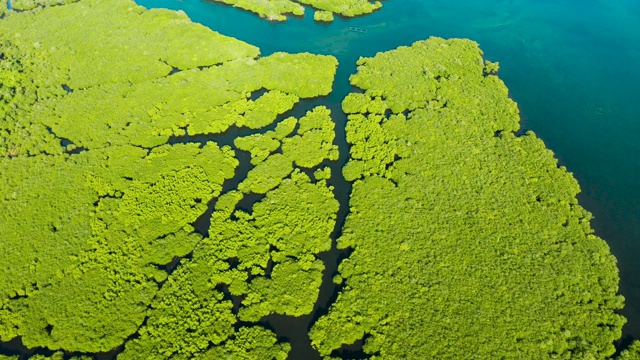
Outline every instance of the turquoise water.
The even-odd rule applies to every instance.
[[[535,131],[556,154],[561,164],[566,166],[580,182],[583,191],[579,198],[581,204],[595,215],[593,225],[598,235],[606,239],[618,260],[621,276],[621,292],[627,299],[623,314],[630,320],[624,328],[624,343],[633,338],[640,339],[640,140],[640,3],[636,0],[605,1],[601,0],[493,0],[466,1],[458,0],[386,0],[381,11],[366,17],[349,20],[338,19],[330,25],[315,25],[310,14],[302,19],[292,18],[288,22],[272,24],[253,15],[230,7],[196,0],[137,0],[139,4],[148,7],[163,7],[185,11],[192,19],[220,32],[259,46],[265,55],[278,51],[334,54],[340,62],[335,88],[328,100],[336,105],[350,90],[347,76],[355,71],[355,62],[359,56],[369,56],[431,36],[472,38],[481,44],[487,59],[501,62],[500,75],[521,107],[524,129]],[[367,33],[350,32],[347,27],[363,28]],[[338,118],[338,126],[343,125],[344,118]]]

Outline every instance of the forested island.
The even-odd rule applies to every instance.
[[[317,105],[301,116],[288,116],[299,101],[329,95],[339,63],[330,55],[276,53],[262,57],[258,48],[191,22],[185,13],[139,7],[130,0],[12,0],[13,12],[0,2],[0,238],[0,345],[17,340],[29,349],[46,349],[51,355],[36,354],[29,359],[88,359],[117,349],[117,359],[287,359],[292,346],[260,321],[272,314],[295,317],[311,314],[327,268],[319,256],[336,245],[348,253],[334,277],[338,297],[308,331],[313,346],[324,359],[338,359],[340,348],[359,342],[370,359],[612,359],[625,319],[617,313],[625,301],[618,293],[618,270],[606,243],[592,232],[589,213],[577,204],[578,183],[531,131],[519,136],[519,112],[498,75],[498,64],[485,61],[478,44],[470,40],[433,38],[360,60],[350,83],[357,89],[343,100],[350,157],[341,174],[330,171],[340,155],[330,108]],[[353,184],[346,221],[335,240],[339,202],[330,180],[340,175]],[[616,359],[640,359],[640,346],[637,342]],[[322,2],[299,1],[333,13],[341,12]],[[211,225],[204,232],[193,227],[204,215]],[[0,359],[20,359],[20,355],[4,353],[0,347]]]
[[[343,0],[339,1],[333,0],[273,0],[269,1],[243,0],[212,0],[223,3],[258,14],[262,18],[272,21],[287,21],[287,15],[302,16],[306,13],[304,5],[311,6],[314,10],[314,20],[321,22],[331,22],[334,18],[334,13],[346,17],[353,17],[371,13],[382,7],[382,3],[379,1],[372,2],[369,0]]]

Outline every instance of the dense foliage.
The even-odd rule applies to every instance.
[[[358,61],[358,73],[350,78],[353,85],[365,91],[347,96],[342,107],[348,113],[347,140],[351,145],[351,158],[344,170],[344,177],[354,181],[350,209],[338,247],[354,249],[350,257],[341,263],[337,280],[344,287],[327,315],[319,319],[311,330],[312,343],[326,357],[342,346],[364,339],[364,351],[376,359],[534,359],[557,358],[603,359],[614,353],[613,341],[619,338],[624,319],[616,313],[624,301],[618,294],[617,266],[605,242],[591,233],[590,214],[577,204],[578,182],[563,168],[559,168],[552,154],[532,132],[517,137],[519,113],[504,84],[486,68],[476,42],[433,38]]]
[[[353,17],[370,13],[382,7],[381,1],[370,2],[370,0],[274,0],[268,1],[264,0],[213,0],[256,13],[261,17],[273,21],[285,21],[288,13],[296,16],[300,16],[304,15],[305,9],[301,4],[307,5],[319,10],[314,13],[314,20],[328,22],[333,21],[333,15],[334,13],[347,17]]]
[[[328,11],[325,11],[319,10],[314,12],[314,20],[318,22],[331,22],[334,20],[334,16],[332,12]]]
[[[314,255],[329,248],[338,205],[324,179],[317,181],[294,169],[317,167],[324,159],[335,159],[333,127],[328,110],[319,107],[301,119],[284,119],[273,131],[283,150],[264,159],[264,164],[279,156],[287,159],[290,169],[262,192],[267,196],[249,211],[235,209],[243,194],[236,191],[220,196],[225,182],[237,175],[236,150],[214,143],[176,143],[168,140],[182,135],[223,133],[232,126],[258,130],[273,123],[279,115],[291,109],[299,99],[329,94],[338,62],[332,57],[307,54],[276,54],[258,59],[259,49],[190,22],[184,14],[163,10],[146,10],[127,0],[84,0],[72,4],[8,14],[0,23],[0,262],[4,267],[0,281],[0,341],[8,341],[20,337],[25,346],[91,353],[112,350],[139,330],[139,338],[128,343],[122,358],[183,357],[286,358],[290,345],[277,340],[274,334],[256,323],[270,313],[299,315],[309,313],[316,298],[324,266]],[[218,199],[208,238],[194,231],[192,224],[207,211],[207,203]],[[268,168],[250,172],[247,183],[275,178]],[[245,304],[238,314],[226,289]],[[176,259],[186,257],[173,273]],[[258,99],[252,96],[258,90],[266,90]],[[241,318],[248,325],[237,326]]]
[[[54,353],[50,356],[40,355],[34,355],[28,358],[31,360],[92,360],[93,358],[89,356],[79,356],[65,357],[65,354],[60,351]],[[6,356],[0,355],[0,360],[19,360],[20,356]]]
[[[333,145],[334,135],[334,124],[330,116],[330,111],[324,107],[318,107],[299,120],[299,127],[295,136],[278,140],[278,133],[283,127],[278,128],[274,131],[263,134],[251,136],[247,138],[238,138],[236,142],[240,149],[249,150],[252,154],[252,163],[256,165],[248,174],[247,178],[239,184],[238,189],[246,193],[252,193],[263,194],[277,186],[286,177],[293,171],[294,165],[303,168],[312,168],[316,167],[326,160],[336,161],[339,155],[337,146]],[[292,118],[288,118],[280,124],[290,127]],[[281,148],[281,153],[269,154]]]
[[[369,0],[339,0],[341,1],[333,0],[296,0],[301,3],[312,6],[314,8],[338,14],[347,17],[352,17],[371,13],[376,10],[382,7],[381,1],[370,2]]]
[[[20,340],[27,346],[86,353],[104,352],[125,344],[119,359],[287,359],[291,346],[260,323],[269,314],[296,316],[311,314],[326,270],[318,255],[330,249],[339,205],[332,192],[330,163],[339,157],[331,111],[320,105],[299,118],[282,116],[301,100],[329,94],[338,62],[331,56],[277,53],[262,58],[258,48],[192,23],[183,12],[143,9],[129,0],[13,0],[17,12],[8,12],[0,21],[0,230],[0,341]],[[328,359],[342,346],[363,340],[365,352],[378,359],[480,358],[557,358],[602,359],[611,356],[623,322],[615,262],[604,242],[591,233],[590,214],[577,204],[578,184],[532,132],[518,137],[518,108],[497,76],[499,64],[483,61],[478,45],[470,41],[431,39],[361,60],[351,83],[362,90],[343,99],[351,157],[342,173],[354,185],[349,214],[337,246],[353,250],[334,279],[341,291],[327,314],[309,332],[315,348]],[[232,3],[280,21],[285,13],[303,14],[301,3],[317,8],[318,20],[327,21],[336,13],[350,17],[375,10],[381,4],[364,1],[283,0],[267,2],[245,0]],[[209,231],[196,232],[192,225],[205,214],[213,206]],[[239,152],[247,152],[252,169],[240,174]],[[231,128],[254,130],[248,136],[226,139]],[[619,358],[640,359],[637,342]],[[30,359],[64,359],[63,351],[48,357],[37,354]],[[194,134],[217,141],[190,142]],[[232,178],[237,187],[224,192]],[[0,17],[7,3],[0,0]]]
[[[238,8],[253,12],[270,21],[285,21],[287,18],[286,14],[292,14],[298,16],[304,15],[304,7],[295,1],[289,0],[275,0],[267,1],[245,0],[215,0]]]
[[[12,0],[11,2],[13,9],[20,11],[36,9],[34,8],[41,7],[60,5],[67,4],[79,1],[80,0]]]
[[[623,351],[616,359],[621,360],[640,360],[640,340],[635,340],[630,346],[630,347]]]

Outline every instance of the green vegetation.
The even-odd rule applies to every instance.
[[[329,249],[338,205],[324,179],[313,184],[305,174],[295,169],[287,179],[281,179],[288,175],[271,174],[265,169],[264,176],[276,179],[274,189],[265,190],[265,198],[253,206],[250,212],[236,208],[243,197],[242,192],[232,191],[219,197],[213,216],[209,236],[198,242],[193,252],[193,258],[184,262],[169,278],[152,304],[146,324],[140,329],[140,338],[127,342],[125,352],[120,356],[124,359],[148,358],[160,353],[163,359],[171,357],[216,359],[233,351],[240,351],[234,355],[249,359],[285,359],[290,345],[277,343],[274,334],[258,327],[242,328],[235,334],[233,328],[237,319],[253,323],[272,313],[296,316],[308,314],[312,311],[322,279],[323,263],[314,256]],[[225,299],[224,288],[232,295],[242,299],[237,318],[232,311],[232,303]],[[268,157],[264,164],[271,158],[285,158],[281,153]],[[204,352],[210,344],[221,345]]]
[[[314,12],[314,20],[318,22],[332,22],[334,19],[333,13],[329,11],[325,11],[319,10]]]
[[[485,74],[492,75],[494,75],[498,73],[499,69],[499,63],[497,62],[491,62],[487,60],[485,60],[485,66],[484,70]]]
[[[214,65],[241,58],[256,58],[260,49],[235,39],[218,34],[199,24],[192,23],[184,13],[160,9],[146,10],[127,1],[112,2],[110,7],[104,7],[99,1],[87,0],[70,5],[47,8],[45,12],[27,12],[8,17],[0,26],[5,37],[23,53],[32,55],[24,61],[47,59],[46,63],[34,64],[38,77],[31,77],[40,84],[50,84],[54,81],[64,84],[74,90],[113,83],[129,82],[134,83],[165,77],[174,68],[183,70]],[[89,22],[78,23],[77,19],[89,13],[100,13],[100,17],[92,16]],[[93,39],[81,46],[77,43],[84,39]],[[82,37],[72,35],[81,30]],[[36,53],[43,58],[34,58]],[[195,54],[192,49],[200,49]],[[119,41],[124,37],[128,41]],[[143,51],[140,44],[145,44]]]
[[[335,125],[330,116],[330,110],[324,107],[318,107],[299,120],[298,136],[284,139],[282,148],[284,154],[288,156],[297,166],[305,168],[312,168],[317,166],[326,160],[334,161],[338,159],[339,154],[338,147],[332,144],[335,136],[334,129]]]
[[[51,355],[52,356],[38,355],[34,355],[28,358],[30,360],[62,360],[67,359],[72,360],[91,360],[92,358],[93,357],[85,356],[77,356],[69,357],[65,358],[64,353],[62,352],[56,352]],[[8,359],[15,360],[16,360],[20,357],[8,357],[6,358],[1,355],[0,354],[0,359],[3,360]]]
[[[333,0],[296,0],[302,3],[308,5],[320,10],[328,11],[348,17],[352,17],[371,13],[376,10],[382,7],[381,1],[370,2],[369,0],[343,0],[339,1]]]
[[[128,343],[123,358],[194,357],[286,358],[290,346],[259,325],[235,328],[240,319],[256,322],[269,313],[304,315],[312,310],[324,267],[314,255],[329,248],[338,205],[324,179],[315,183],[293,167],[309,165],[286,151],[291,169],[268,188],[264,201],[254,205],[252,214],[235,212],[239,191],[221,195],[223,184],[236,175],[236,152],[230,147],[209,143],[168,143],[172,136],[201,133],[221,133],[233,126],[259,129],[273,123],[279,115],[291,109],[299,99],[329,94],[338,62],[330,56],[278,53],[259,59],[259,49],[190,22],[184,14],[163,10],[146,10],[127,0],[85,0],[71,4],[9,14],[0,23],[0,235],[0,262],[6,267],[0,279],[0,342],[20,337],[26,346],[91,353],[112,350],[140,329],[140,337]],[[302,120],[283,120],[272,133],[275,140],[286,144],[308,137],[311,157],[333,158],[333,127],[328,112],[318,108]],[[249,234],[233,232],[236,227],[264,235],[263,261],[255,262],[250,251],[232,255],[236,242]],[[224,212],[215,212],[208,238],[195,232],[191,224],[208,210],[206,204],[215,199]],[[237,315],[223,287],[244,298],[245,307]],[[188,255],[172,273],[168,264]],[[266,92],[254,101],[251,94],[264,88]],[[295,143],[294,150],[307,152],[304,144]],[[235,257],[242,264],[231,270],[230,266]],[[255,252],[249,237],[243,246]],[[278,154],[264,157],[264,165]],[[261,176],[273,177],[267,170]]]
[[[280,153],[279,153],[266,157],[265,160],[249,171],[247,178],[238,186],[238,189],[244,193],[249,193],[264,194],[279,185],[283,179],[287,177],[293,170],[293,164],[290,158]]]
[[[6,0],[0,0],[0,18],[5,15],[5,14],[8,10],[8,1]]]
[[[80,0],[12,0],[12,5],[14,9],[19,11],[30,10],[34,9],[38,7],[43,7],[61,5],[67,4],[79,1]]]
[[[30,357],[29,356],[29,360],[64,360],[65,358],[64,353],[62,352],[56,352],[51,355],[52,356],[38,355],[34,355]],[[73,360],[91,360],[92,358],[93,357],[85,356],[74,356],[66,359]],[[16,357],[10,357],[6,358],[1,355],[0,356],[0,360],[10,359],[13,360],[17,360],[18,359],[17,355]]]
[[[262,18],[264,18],[270,21],[286,21],[287,18],[285,14],[292,14],[298,16],[304,15],[304,7],[296,2],[289,0],[275,0],[267,1],[245,0],[215,0],[235,7],[256,13]]]
[[[232,340],[227,342],[223,346],[211,348],[201,358],[208,359],[230,359],[230,358],[242,360],[265,359],[282,360],[286,360],[290,349],[288,344],[278,343],[274,335],[267,330],[257,327],[241,328]]]
[[[0,114],[5,114],[0,125],[0,156],[33,155],[41,153],[58,154],[63,150],[48,128],[59,136],[69,139],[78,146],[104,146],[104,140],[97,142],[100,136],[112,138],[118,143],[132,143],[137,145],[154,146],[166,142],[167,133],[178,132],[188,112],[182,113],[183,107],[188,104],[194,111],[204,108],[197,101],[207,101],[196,94],[185,94],[185,100],[170,96],[172,91],[192,91],[203,88],[208,79],[196,67],[230,62],[236,59],[251,60],[259,55],[259,49],[234,39],[220,35],[200,25],[190,23],[185,15],[165,10],[146,11],[126,1],[111,2],[109,8],[96,1],[83,1],[75,4],[48,8],[42,11],[13,14],[0,22],[0,30],[3,40],[0,51],[6,55],[0,64],[4,70],[1,80],[3,92],[9,94],[0,101]],[[152,118],[168,97],[173,100],[166,105],[176,118],[154,124]],[[224,92],[220,97],[246,97],[244,86],[239,85]],[[86,13],[99,14],[91,22],[91,26],[79,27],[76,19],[84,17]],[[193,70],[177,74],[184,78],[167,76],[173,68]],[[63,85],[75,91],[67,95]],[[117,101],[119,107],[115,108],[110,101]],[[203,49],[194,54],[192,48]],[[127,141],[132,137],[140,137],[134,141]],[[143,48],[134,44],[148,44]],[[214,68],[204,74],[215,72]],[[153,97],[163,93],[157,100]]]
[[[319,21],[329,22],[333,21],[333,13],[339,14],[346,17],[353,17],[371,13],[382,7],[381,1],[370,2],[370,0],[349,0],[345,1],[327,0],[276,0],[272,1],[254,0],[213,0],[220,2],[239,8],[253,12],[270,21],[286,21],[287,17],[286,14],[292,14],[296,16],[303,16],[305,9],[301,4],[308,5],[318,10],[314,14],[314,20]]]
[[[323,180],[313,184],[305,174],[296,170],[274,190],[267,193],[265,199],[254,205],[251,213],[236,209],[233,215],[238,221],[226,220],[216,229],[211,229],[211,239],[202,242],[212,248],[207,252],[223,259],[235,258],[238,262],[237,268],[223,275],[224,283],[229,284],[229,291],[236,296],[246,295],[239,313],[240,318],[246,321],[254,321],[272,312],[283,314],[300,315],[310,313],[317,296],[324,266],[314,255],[330,249],[331,245],[330,233],[333,231],[338,204],[329,188]],[[230,207],[226,203],[224,207],[217,207],[214,219],[227,216]],[[248,285],[244,282],[239,282],[237,278],[246,278],[247,273],[257,277]],[[273,262],[271,274],[267,277],[265,272],[269,267],[269,261]],[[237,193],[231,193],[235,200],[241,198]]]
[[[328,167],[324,167],[326,168],[319,169],[314,172],[314,178],[317,180],[327,180],[331,178],[331,169]]]
[[[252,193],[263,194],[275,187],[294,170],[294,165],[303,168],[313,168],[319,165],[325,160],[334,161],[338,159],[339,154],[337,146],[333,144],[335,134],[334,129],[335,125],[330,116],[330,110],[322,106],[314,109],[299,120],[299,127],[295,136],[282,139],[282,142],[278,141],[278,132],[285,133],[281,128],[263,135],[253,136],[246,138],[240,138],[235,141],[240,149],[250,151],[252,155],[252,163],[256,165],[249,173],[246,179],[237,188],[244,193]],[[280,124],[288,130],[295,119],[290,118],[285,120]],[[282,147],[282,153],[269,154]]]
[[[292,133],[298,121],[294,118],[288,118],[279,123],[275,130],[264,133],[236,139],[235,144],[239,149],[251,152],[252,158],[251,163],[257,166],[249,172],[247,179],[240,184],[238,189],[246,193],[250,192],[264,194],[279,184],[281,180],[289,175],[293,170],[294,165],[304,168],[314,168],[326,160],[335,161],[338,157],[338,147],[333,145],[334,135],[334,124],[330,116],[330,111],[324,107],[318,107],[311,111],[299,121],[299,127],[295,136],[291,137],[285,137]],[[283,153],[270,154],[281,148]]]
[[[25,117],[30,123],[40,121],[57,135],[70,140],[77,146],[88,148],[97,148],[112,144],[131,144],[144,147],[151,147],[166,143],[170,136],[177,135],[207,133],[221,133],[234,125],[258,129],[272,123],[278,115],[291,109],[300,97],[312,97],[329,93],[337,62],[333,58],[308,54],[292,55],[279,53],[265,58],[236,60],[203,70],[195,69],[154,80],[134,84],[124,83],[110,84],[72,93],[60,100],[55,98],[49,103],[45,102]],[[271,90],[255,101],[248,99],[249,94],[262,88]]]
[[[298,122],[294,117],[291,117],[279,122],[274,131],[268,131],[264,133],[252,135],[245,137],[239,137],[234,140],[234,144],[238,149],[250,152],[252,157],[251,164],[256,165],[262,162],[273,152],[280,148],[282,140],[294,131]]]
[[[606,358],[614,353],[613,341],[619,338],[624,319],[616,313],[624,301],[618,294],[617,266],[605,242],[591,233],[590,214],[577,204],[578,183],[531,132],[519,137],[515,136],[519,119],[516,104],[508,98],[507,87],[495,76],[485,76],[485,65],[476,42],[433,38],[358,61],[358,73],[350,78],[352,83],[366,92],[348,96],[342,106],[349,115],[346,140],[351,144],[351,159],[344,169],[344,177],[354,181],[349,214],[337,247],[355,249],[349,258],[341,263],[336,281],[345,286],[328,314],[317,321],[310,334],[314,346],[327,357],[336,349],[364,338],[364,351],[376,359],[485,359]]]
[[[630,347],[623,351],[616,359],[621,360],[640,360],[640,341],[637,340],[632,343]]]
[[[335,58],[321,55],[276,53],[262,58],[258,48],[192,23],[183,12],[143,9],[129,0],[15,0],[16,8],[37,10],[8,13],[0,22],[0,259],[0,342],[19,338],[27,346],[92,354],[126,345],[118,359],[286,359],[291,347],[259,323],[270,314],[297,316],[310,314],[318,297],[325,267],[318,255],[331,249],[339,205],[329,184],[332,174],[327,164],[338,159],[334,123],[328,108],[318,105],[300,118],[279,119],[301,99],[329,95],[338,64]],[[603,359],[612,356],[624,319],[615,312],[622,307],[615,261],[605,243],[591,232],[590,214],[577,204],[578,184],[532,132],[518,137],[518,108],[497,76],[498,64],[485,61],[476,42],[434,38],[361,60],[350,82],[365,92],[348,94],[342,105],[349,118],[346,131],[352,157],[343,169],[345,179],[354,182],[350,211],[337,246],[354,249],[332,280],[341,287],[337,300],[311,330],[312,343],[327,360],[335,350],[364,338],[364,351],[374,359],[553,358]],[[302,14],[302,3],[317,8],[316,17],[353,16],[379,9],[380,2],[302,0],[261,3],[247,0],[233,4],[281,21],[285,13]],[[222,135],[232,127],[258,130],[233,141],[235,147],[189,141],[191,134]],[[253,167],[235,189],[222,193],[227,181],[238,176],[237,150],[250,153]],[[196,232],[192,225],[207,212],[209,203],[215,204],[208,231]],[[640,347],[636,341],[619,359],[639,359]],[[31,359],[63,359],[61,351],[49,357],[37,355]]]
[[[140,7],[132,7],[128,1],[115,2],[108,8],[95,1],[84,1],[68,6],[53,7],[37,13],[26,12],[10,16],[0,23],[0,31],[3,35],[0,85],[4,96],[0,100],[0,156],[58,154],[76,147],[93,148],[122,144],[152,147],[165,143],[171,135],[184,135],[186,128],[191,134],[223,132],[233,125],[257,128],[273,122],[278,114],[291,108],[299,97],[312,97],[329,94],[337,62],[331,57],[306,54],[277,54],[256,60],[260,50],[252,46],[216,33],[202,26],[189,22],[184,14],[163,10],[146,11]],[[100,14],[87,29],[77,27],[77,20],[85,13]],[[250,93],[264,88],[272,90],[254,102],[249,99]],[[64,149],[54,134],[71,141],[71,148]],[[83,45],[74,31],[94,40]],[[143,50],[132,43],[149,44]],[[185,70],[169,76],[173,69]],[[63,86],[75,90],[68,95]],[[121,42],[118,36],[130,39]],[[202,49],[194,54],[192,48]]]
[[[200,238],[189,225],[206,209],[204,202],[220,193],[222,183],[233,176],[237,164],[232,150],[210,143],[201,149],[195,144],[161,146],[149,152],[132,146],[113,147],[89,151],[76,155],[21,157],[1,160],[0,164],[5,182],[0,190],[4,199],[1,219],[3,252],[0,256],[4,264],[11,264],[0,281],[3,302],[1,335],[4,341],[22,335],[25,345],[92,352],[108,350],[119,344],[144,321],[144,311],[167,274],[156,266],[169,263],[174,256],[185,256]]]

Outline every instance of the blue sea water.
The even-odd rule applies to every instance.
[[[350,91],[348,76],[356,70],[355,62],[361,56],[368,56],[432,36],[469,38],[479,42],[487,59],[500,62],[500,75],[521,107],[523,129],[534,131],[555,153],[560,162],[572,172],[581,185],[580,203],[596,216],[592,222],[597,234],[607,241],[618,260],[621,278],[620,291],[626,298],[626,307],[622,312],[629,320],[623,330],[623,343],[640,338],[640,3],[636,0],[474,0],[387,0],[380,11],[368,16],[349,20],[340,18],[328,25],[315,24],[310,10],[305,18],[292,18],[285,23],[270,23],[254,15],[228,6],[196,0],[136,0],[145,7],[162,7],[185,11],[192,19],[220,32],[259,46],[265,55],[278,51],[330,54],[336,56],[340,62],[335,88],[328,100],[336,104]],[[348,27],[363,28],[367,33],[350,31]]]

